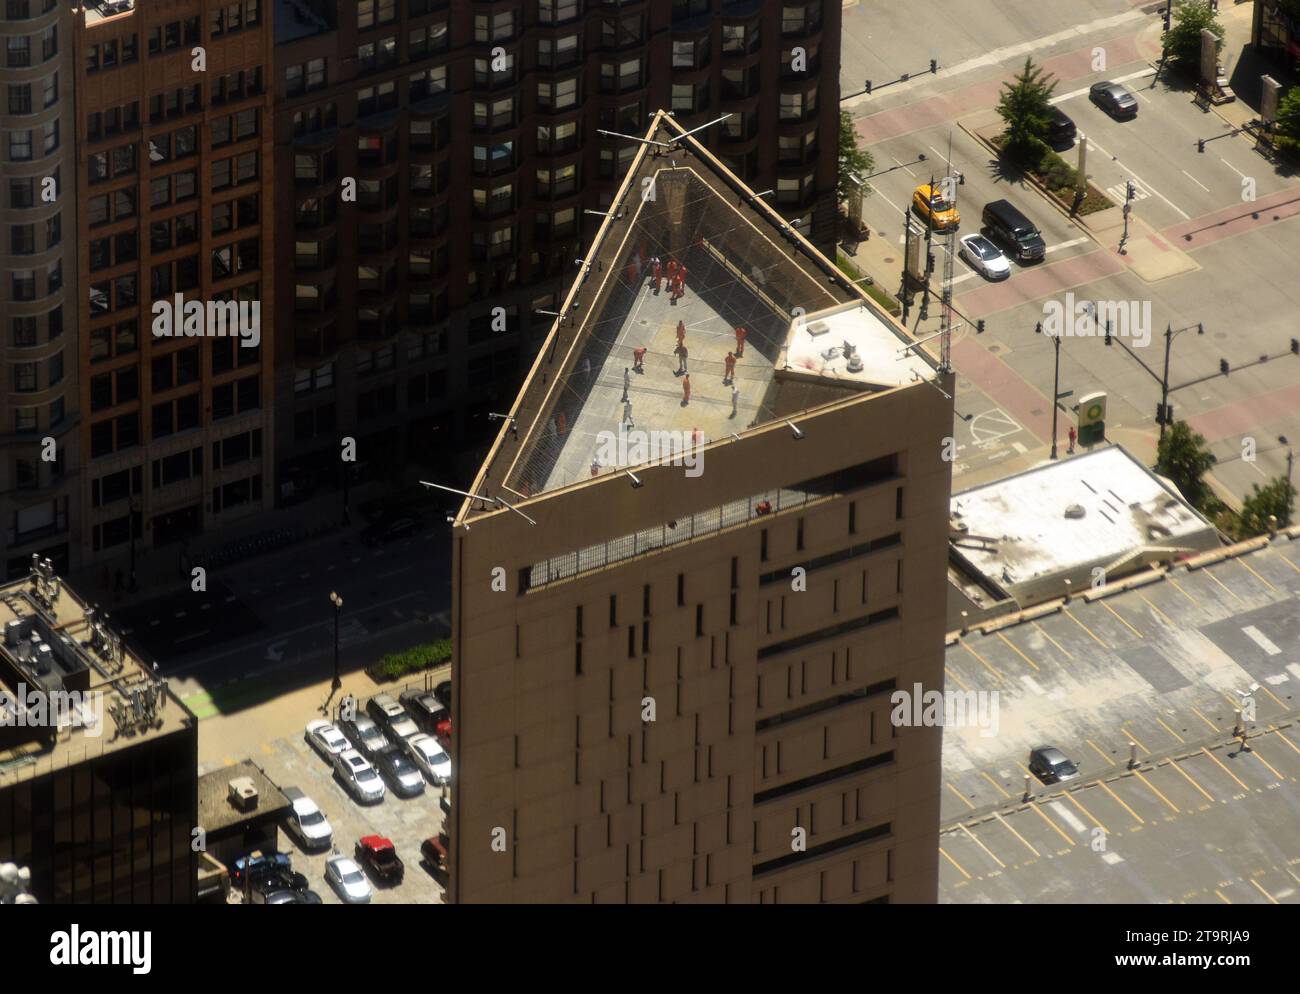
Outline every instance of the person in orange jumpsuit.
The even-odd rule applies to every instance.
[[[729,352],[724,361],[725,367],[723,384],[731,383],[734,379],[734,373],[736,361],[736,357],[733,353]]]
[[[637,372],[644,372],[643,363],[644,357],[647,351],[645,347],[635,348],[633,353],[634,359],[633,370]]]
[[[678,285],[684,293],[686,279],[688,271],[684,264],[679,266],[678,273]]]
[[[662,274],[662,264],[658,257],[654,257],[652,265],[652,281],[655,294],[659,293]]]
[[[684,286],[680,272],[672,284],[671,298],[674,303],[684,295]]]
[[[689,373],[683,376],[683,405],[688,404],[690,399],[691,391]]]
[[[684,321],[679,320],[677,327],[677,342],[678,346],[684,345],[685,329]]]
[[[670,285],[675,280],[678,269],[678,263],[674,260],[670,259],[667,264],[666,269],[666,275]]]
[[[736,357],[743,357],[744,344],[747,332],[745,328],[738,326],[735,330],[735,334],[737,345],[735,352]]]

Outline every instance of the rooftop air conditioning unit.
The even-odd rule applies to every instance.
[[[815,338],[830,331],[829,325],[823,321],[817,321],[806,325],[807,330],[811,337]]]
[[[244,776],[230,780],[228,787],[228,795],[231,803],[241,811],[250,811],[256,809],[258,802],[258,791],[251,777]]]

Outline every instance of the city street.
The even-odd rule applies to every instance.
[[[1077,397],[1100,389],[1109,393],[1108,436],[1154,452],[1167,328],[1180,329],[1170,349],[1169,380],[1174,415],[1205,435],[1220,464],[1213,473],[1224,496],[1237,503],[1258,483],[1286,472],[1287,452],[1300,438],[1300,356],[1292,355],[1300,297],[1294,261],[1300,249],[1300,177],[1267,161],[1217,113],[1198,108],[1184,82],[1158,78],[1159,20],[1121,0],[1067,6],[997,3],[1004,18],[974,17],[971,3],[951,0],[905,11],[867,2],[845,11],[847,37],[851,19],[871,17],[864,43],[846,41],[842,81],[846,95],[862,90],[860,77],[878,80],[929,65],[931,42],[940,53],[940,72],[845,101],[864,145],[875,157],[873,192],[863,204],[875,244],[858,262],[891,291],[898,288],[903,258],[903,217],[915,186],[945,173],[950,147],[952,167],[965,178],[956,188],[962,235],[978,231],[984,203],[1007,198],[1040,228],[1048,247],[1044,262],[1025,267],[1013,263],[1011,279],[990,285],[961,260],[955,260],[953,362],[960,377],[981,393],[979,411],[958,401],[958,474],[981,468],[960,449],[961,443],[1007,439],[1018,446],[1018,469],[1046,456],[1050,440],[1054,348],[1050,339],[1034,334],[1048,300],[1118,302],[1136,311],[1150,304],[1149,340],[1125,339],[1133,355],[1096,337],[1067,337],[1061,344],[1060,391],[1067,392],[1058,433],[1064,438]],[[1053,102],[1070,116],[1088,144],[1087,171],[1093,185],[1121,204],[1127,181],[1134,183],[1133,237],[1128,254],[1118,253],[1119,228],[1094,214],[1078,224],[1020,177],[1008,174],[974,133],[996,104],[1002,83],[1020,69],[1027,54],[1058,78]],[[1139,99],[1137,119],[1116,122],[1088,101],[1088,85],[1102,79],[1123,81]],[[1223,62],[1232,67],[1248,34],[1250,5],[1220,12],[1230,34]],[[908,323],[922,336],[939,330],[939,307],[931,306],[924,322],[913,307]],[[890,40],[887,62],[868,43],[876,33]],[[934,238],[936,279],[944,274],[943,238]],[[986,321],[981,336],[963,318]],[[1092,68],[1099,50],[1107,60],[1103,71]],[[1077,166],[1077,147],[1059,153]],[[965,415],[981,415],[974,435]]]

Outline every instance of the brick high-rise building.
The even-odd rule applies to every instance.
[[[83,291],[78,302],[82,519],[74,524],[90,558],[121,562],[130,545],[158,548],[270,506],[273,423],[271,400],[274,314],[272,307],[272,37],[267,0],[118,0],[87,5],[75,24],[78,156],[76,165],[78,270]],[[209,337],[182,337],[178,314],[176,337],[155,336],[155,303],[188,301],[259,305],[261,346],[246,347],[254,338],[215,337],[211,311],[197,329]]]
[[[654,117],[575,280],[453,528],[453,756],[458,771],[450,817],[450,899],[460,902],[931,902],[937,898],[941,727],[898,727],[891,719],[894,690],[942,689],[950,466],[941,456],[953,418],[953,380],[893,318],[723,164],[662,113]],[[656,258],[688,267],[684,294],[651,285]]]
[[[73,16],[69,5],[51,0],[4,0],[0,5],[0,550],[0,579],[25,575],[33,552],[52,559],[62,571],[79,560],[80,481],[78,448],[79,380],[76,327],[78,304],[76,179]]]
[[[641,134],[657,109],[669,109],[689,129],[731,115],[699,134],[705,144],[823,248],[835,242],[840,4],[834,0],[676,0],[522,0],[472,4],[441,0],[278,0],[275,4],[277,361],[277,468],[282,497],[340,480],[339,439],[357,438],[359,463],[400,468],[402,455],[436,467],[450,447],[490,441],[495,426],[486,416],[507,406],[549,325],[560,294],[601,217],[638,145],[602,131]]]

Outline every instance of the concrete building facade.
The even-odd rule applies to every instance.
[[[891,725],[891,693],[917,684],[942,689],[949,466],[940,456],[952,419],[952,382],[905,332],[719,160],[661,113],[655,117],[578,276],[453,529],[453,749],[458,775],[451,818],[450,899],[459,902],[927,902],[936,900],[940,729]],[[634,404],[636,428],[700,438],[687,459],[595,454],[592,443],[626,429],[620,390]],[[681,299],[653,290],[653,259],[685,264],[690,273]],[[688,391],[670,348],[675,320],[682,320],[696,387]],[[746,348],[728,377],[732,329],[744,322]]]

